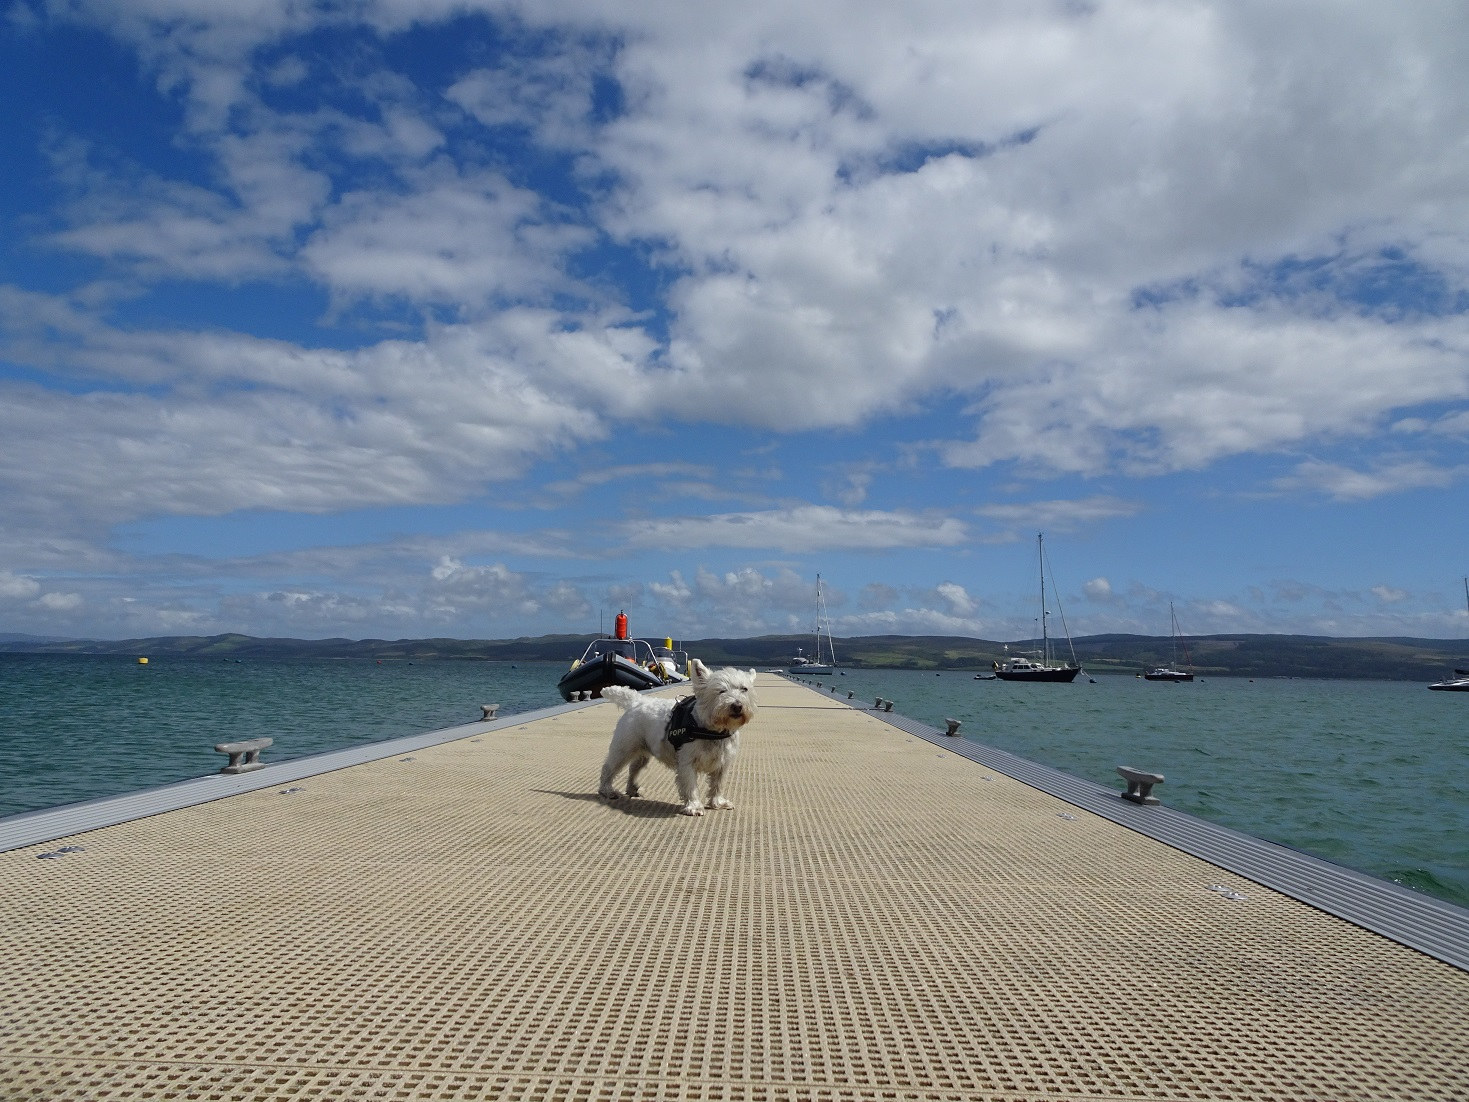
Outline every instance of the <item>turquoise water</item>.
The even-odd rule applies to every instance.
[[[1182,686],[1104,675],[1066,687],[973,680],[972,674],[901,671],[847,671],[818,681],[867,704],[877,695],[896,701],[895,710],[943,730],[945,718],[962,720],[962,736],[1120,790],[1114,766],[1127,763],[1168,777],[1157,792],[1170,807],[1469,906],[1469,695],[1431,693],[1418,683],[1213,679]],[[554,687],[562,664],[533,663],[208,660],[155,658],[145,667],[126,657],[0,655],[0,816],[106,796],[215,773],[224,760],[211,749],[218,741],[267,735],[276,739],[265,758],[275,762],[479,720],[481,703],[499,703],[502,716],[561,703]]]

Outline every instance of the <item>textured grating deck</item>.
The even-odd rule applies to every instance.
[[[671,774],[653,766],[643,801],[611,807],[591,794],[614,714],[610,706],[578,709],[385,760],[0,854],[0,1099],[656,1099],[860,1102],[919,1100],[1445,1100],[1469,1098],[1469,975],[1047,795],[795,684],[762,676],[760,717],[747,733],[729,791],[737,810],[691,819],[675,815]]]

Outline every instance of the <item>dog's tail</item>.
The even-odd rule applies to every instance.
[[[618,685],[612,685],[602,688],[601,693],[602,699],[612,701],[619,709],[626,710],[634,705],[640,700],[640,693],[627,687]]]

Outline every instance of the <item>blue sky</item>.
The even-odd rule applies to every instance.
[[[1167,633],[1171,601],[1186,631],[1469,637],[1462,578],[1469,570],[1469,70],[1469,9],[1446,3],[869,2],[715,5],[465,0],[0,0],[0,632],[111,638],[226,632],[299,637],[507,637],[593,630],[623,607],[640,633],[688,638],[807,630],[820,573],[836,634],[960,634],[1008,641],[1035,632],[1035,533],[1042,531],[1071,633]]]

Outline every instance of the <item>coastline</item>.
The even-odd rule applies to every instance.
[[[211,636],[177,636],[122,640],[41,640],[0,636],[0,654],[155,656],[160,655],[224,660],[330,658],[382,661],[569,662],[584,651],[587,635],[559,635],[512,639],[266,639],[234,634]],[[1188,637],[1194,672],[1201,677],[1294,677],[1318,679],[1436,681],[1456,667],[1469,667],[1469,639],[1365,638],[1246,634]],[[947,636],[863,636],[838,639],[842,665],[852,668],[987,671],[1012,648],[1019,651],[1034,647],[1034,641],[999,641]],[[1075,637],[1076,654],[1089,673],[1137,674],[1170,660],[1175,640],[1170,636],[1101,635]],[[718,638],[679,640],[679,646],[712,665],[784,667],[797,649],[810,641],[806,635],[780,635],[740,639]]]

